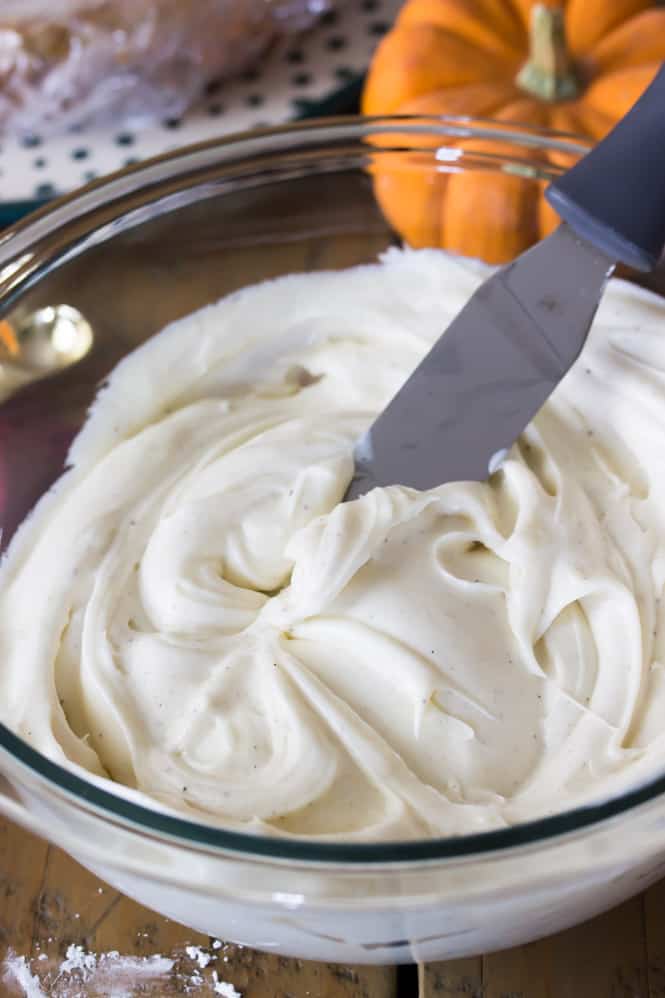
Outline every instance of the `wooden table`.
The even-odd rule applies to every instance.
[[[161,917],[122,896],[86,871],[61,851],[7,823],[0,823],[0,959],[9,949],[32,960],[32,969],[41,977],[52,977],[72,942],[99,953],[115,950],[127,955],[148,956],[158,953],[175,959],[172,973],[156,982],[138,983],[125,992],[127,998],[163,998],[188,994],[195,998],[214,996],[213,970],[246,998],[542,998],[665,998],[665,881],[610,912],[580,926],[544,940],[504,952],[424,966],[399,968],[332,965],[285,958],[225,944],[213,951],[210,939]],[[197,971],[184,947],[196,944],[215,956],[207,968]],[[0,983],[1,998],[21,995],[23,990],[10,982]],[[108,998],[109,992],[92,987],[74,991],[89,998]],[[192,984],[198,972],[203,982]]]

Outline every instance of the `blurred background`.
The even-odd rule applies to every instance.
[[[241,131],[313,116],[354,113],[453,116],[563,132],[580,140],[579,153],[603,136],[637,99],[665,57],[665,7],[653,0],[297,0],[0,0],[0,225],[5,225],[55,196],[68,193],[111,172],[178,147]],[[397,234],[413,245],[439,245],[499,263],[551,230],[556,220],[543,201],[525,206],[517,193],[524,188],[508,176],[482,185],[493,204],[477,205],[473,177],[449,184],[446,192],[411,182],[402,175],[376,178],[376,197]],[[470,203],[484,222],[468,233]],[[463,136],[452,146],[468,152]],[[447,198],[443,223],[439,208]],[[473,152],[484,152],[475,138]],[[562,154],[558,167],[570,165]]]
[[[357,110],[362,80],[376,46],[395,19],[400,0],[13,0],[0,0],[0,221],[6,224],[45,199],[68,192],[107,173],[171,149],[238,131],[320,114],[345,113]]]

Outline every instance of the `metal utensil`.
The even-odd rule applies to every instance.
[[[552,235],[494,274],[476,292],[355,448],[355,474],[344,499],[354,499],[376,486],[402,484],[425,490],[451,480],[482,480],[499,465],[504,454],[534,416],[581,353],[606,282],[618,261],[643,271],[654,268],[665,242],[665,65],[641,98],[609,135],[575,167],[551,184],[545,196],[564,221]]]
[[[89,353],[93,343],[93,328],[77,308],[65,304],[46,306],[25,314],[17,310],[10,319],[0,321],[0,402],[5,401],[22,387],[56,373],[76,363]]]

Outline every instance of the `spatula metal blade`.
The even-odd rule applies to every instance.
[[[454,480],[485,480],[492,462],[510,447],[562,379],[580,354],[614,262],[562,224],[554,233],[495,274],[480,287],[361,440],[355,450],[356,473],[344,499],[354,499],[376,486],[400,484],[423,490]]]

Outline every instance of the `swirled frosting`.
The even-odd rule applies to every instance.
[[[292,276],[249,288],[173,324],[121,362],[103,389],[70,453],[71,468],[44,498],[14,539],[0,575],[1,702],[3,719],[45,755],[147,803],[225,825],[282,834],[388,840],[462,833],[521,821],[620,791],[665,766],[665,470],[665,304],[620,280],[609,288],[582,357],[488,483],[450,483],[423,494],[401,486],[375,490],[355,502],[340,504],[352,471],[352,444],[382,408],[485,275],[479,267],[436,251],[389,252],[379,264],[342,272]]]

